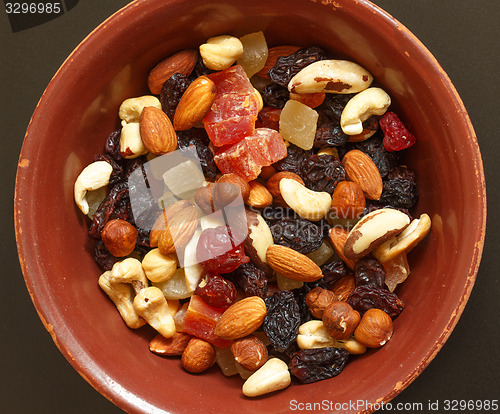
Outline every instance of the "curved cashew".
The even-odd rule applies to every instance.
[[[137,293],[148,286],[148,282],[140,261],[130,257],[118,262],[113,265],[109,279],[111,283],[126,283],[131,284],[135,291]]]
[[[244,383],[242,389],[244,395],[248,397],[253,397],[283,389],[289,386],[291,382],[291,376],[286,363],[278,358],[271,358],[260,368],[251,375]]]
[[[391,103],[391,100],[388,94],[384,90],[374,87],[373,88],[369,88],[359,93],[350,99],[342,112],[340,122],[343,132],[348,135],[354,135],[361,134],[363,131],[362,123],[368,119],[371,115],[383,115],[387,110]]]
[[[290,80],[288,86],[289,91],[295,93],[317,93],[324,92],[328,93],[347,94],[360,92],[368,88],[371,84],[373,80],[373,76],[365,69],[354,62],[342,60],[323,60],[312,63],[301,70]]]
[[[280,192],[285,202],[300,216],[308,220],[317,221],[322,219],[330,209],[332,200],[330,194],[326,192],[316,192],[309,189],[293,179],[282,178],[279,185]]]
[[[155,107],[161,110],[162,109],[161,104],[158,98],[154,96],[150,95],[147,95],[138,97],[126,99],[120,106],[119,111],[119,118],[127,123],[138,123],[140,119],[141,114],[144,107],[151,106]]]
[[[150,326],[151,326],[166,338],[172,337],[176,332],[174,320],[170,312],[168,303],[161,290],[155,287],[149,287],[141,290],[134,299],[134,310],[147,321]]]
[[[84,214],[89,214],[89,205],[86,196],[88,191],[95,190],[106,186],[109,182],[110,177],[113,170],[112,166],[107,161],[96,161],[86,167],[77,178],[74,187],[74,196],[76,204]]]
[[[136,312],[133,305],[134,293],[131,286],[125,283],[112,283],[109,279],[111,271],[107,271],[101,275],[98,282],[101,289],[105,292],[115,305],[122,318],[128,327],[132,329],[137,329],[145,325],[146,321],[139,316]]]
[[[428,233],[431,227],[431,218],[425,213],[420,216],[420,219],[414,219],[405,230],[395,237],[390,239],[373,251],[373,255],[382,263],[389,261],[402,253],[407,253],[423,239]]]
[[[121,131],[120,142],[120,154],[125,158],[129,159],[138,157],[147,153],[148,151],[144,145],[140,134],[140,130],[139,123],[134,122],[132,123],[128,123],[123,126]]]
[[[167,280],[173,276],[177,268],[177,258],[175,254],[169,254],[165,255],[160,252],[158,248],[156,248],[148,252],[144,257],[142,261],[142,267],[148,279],[153,282],[162,282]]]
[[[209,69],[216,70],[222,70],[229,67],[238,59],[243,55],[243,45],[238,38],[228,35],[222,35],[207,39],[207,43],[203,44],[199,47],[200,54],[203,60],[203,62]]]

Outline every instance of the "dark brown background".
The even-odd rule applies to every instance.
[[[22,142],[30,117],[44,89],[64,59],[90,31],[110,15],[129,2],[122,0],[82,0],[71,10],[58,18],[36,27],[12,33],[6,13],[0,10],[0,49],[3,61],[0,66],[1,126],[0,134],[2,169],[0,216],[2,232],[0,239],[2,290],[0,305],[0,412],[10,414],[44,413],[105,414],[122,412],[87,384],[61,355],[40,322],[25,287],[17,258],[13,222],[13,202],[15,171]],[[488,188],[488,228],[483,258],[477,281],[468,304],[455,330],[441,351],[420,377],[392,402],[394,406],[398,403],[424,403],[439,400],[442,408],[445,400],[459,400],[500,399],[500,332],[498,319],[500,312],[499,222],[497,208],[499,201],[498,158],[500,154],[498,77],[500,62],[500,4],[497,0],[377,0],[375,2],[407,26],[433,53],[449,75],[459,92],[468,110],[477,134],[483,157]],[[432,412],[426,410],[405,412]]]

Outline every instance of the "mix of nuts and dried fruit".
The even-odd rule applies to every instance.
[[[75,204],[91,219],[89,237],[95,241],[95,260],[103,270],[98,286],[112,299],[125,323],[134,330],[148,324],[158,333],[150,342],[150,351],[162,356],[179,356],[184,370],[198,374],[217,364],[225,376],[239,375],[244,379],[243,394],[251,398],[288,387],[293,376],[305,384],[339,375],[350,357],[384,345],[393,335],[393,321],[405,307],[394,291],[410,274],[406,255],[431,230],[428,214],[413,219],[411,211],[418,199],[415,172],[402,164],[401,156],[416,140],[394,112],[387,112],[392,100],[382,88],[373,86],[373,75],[355,62],[336,59],[321,48],[282,45],[269,48],[261,31],[238,38],[228,35],[211,38],[197,50],[183,50],[168,57],[152,69],[147,82],[152,95],[127,99],[119,106],[120,129],[108,135],[103,153],[81,172],[74,185]],[[182,161],[160,172],[160,180],[154,180],[153,163],[180,151]],[[150,188],[161,186],[159,197],[139,195],[137,176]],[[185,157],[191,149],[194,158]]]

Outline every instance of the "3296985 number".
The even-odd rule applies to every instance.
[[[11,3],[10,2],[5,4],[5,9],[7,14],[45,14],[43,13],[52,14],[57,14],[62,11],[60,3],[17,3],[19,2]]]

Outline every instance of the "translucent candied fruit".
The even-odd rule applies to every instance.
[[[263,32],[259,30],[259,32],[249,34],[239,38],[243,45],[243,54],[240,59],[238,59],[237,63],[242,66],[249,78],[260,71],[264,66],[268,57],[268,47]]]
[[[235,173],[243,177],[248,181],[252,180],[258,177],[263,166],[268,166],[279,160],[283,159],[287,154],[287,150],[282,137],[277,131],[266,128],[257,128],[253,134],[246,137],[241,141],[232,145],[220,148],[214,158],[217,165],[222,173]]]
[[[304,104],[294,100],[289,100],[286,104],[281,113],[279,126],[281,135],[289,142],[305,150],[312,149],[316,132],[318,117],[318,113],[313,109]]]

